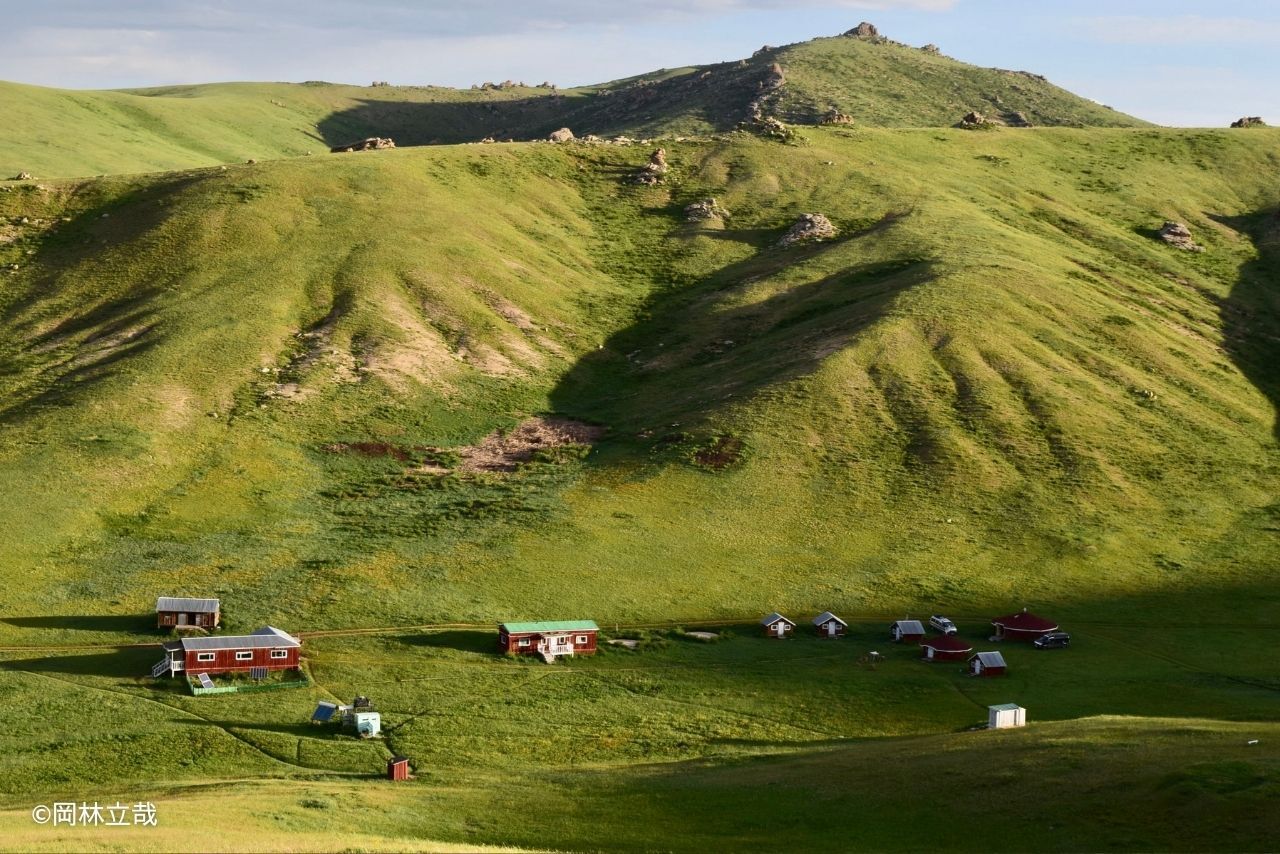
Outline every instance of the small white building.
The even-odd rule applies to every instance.
[[[1007,703],[989,706],[989,721],[988,728],[994,729],[1026,726],[1026,709],[1015,704]]]

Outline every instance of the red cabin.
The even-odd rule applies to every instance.
[[[847,633],[848,625],[844,620],[828,611],[814,618],[812,622],[819,637],[828,638],[837,638],[842,637]]]
[[[917,620],[909,620],[905,619],[896,621],[890,625],[890,632],[892,640],[899,643],[918,643],[925,635],[923,624]]]
[[[498,647],[503,653],[526,655],[538,655],[548,661],[564,656],[591,655],[597,651],[598,626],[591,620],[574,621],[544,621],[504,623],[499,625]]]
[[[1054,622],[1038,616],[1029,612],[1024,608],[1021,612],[1007,616],[995,618],[991,621],[996,630],[993,640],[1003,640],[1032,642],[1043,634],[1057,630],[1059,625]]]
[[[952,635],[942,635],[925,639],[920,642],[923,658],[928,661],[957,661],[967,659],[973,652],[972,645]]]
[[[174,675],[180,672],[212,674],[249,671],[255,668],[270,670],[286,670],[299,668],[301,640],[273,627],[267,626],[245,636],[184,638],[162,645],[166,656],[153,669],[153,676]]]
[[[218,627],[220,622],[220,603],[217,598],[158,597],[156,605],[157,628],[195,628],[214,629]]]
[[[974,655],[969,659],[969,672],[971,676],[988,677],[1004,676],[1008,667],[999,650],[990,652],[981,652]]]

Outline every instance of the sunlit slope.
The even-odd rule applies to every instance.
[[[669,70],[572,90],[516,85],[467,89],[421,86],[358,86],[324,83],[230,83],[116,91],[68,91],[0,82],[0,107],[7,119],[0,129],[0,179],[25,171],[41,179],[153,171],[326,153],[330,147],[374,135],[394,138],[400,146],[479,141],[484,138],[531,140],[567,125],[580,135],[701,135],[732,130],[750,117],[753,105],[788,122],[815,124],[834,108],[862,126],[949,127],[974,108],[998,119],[1021,114],[1034,125],[1133,126],[1142,122],[1060,89],[1035,75],[981,68],[894,42],[836,36],[765,50],[740,61]]]
[[[586,614],[605,620],[695,618],[773,609],[987,607],[1256,580],[1275,557],[1274,262],[1260,250],[1280,198],[1273,133],[1042,130],[997,132],[812,130],[804,148],[752,141],[671,145],[669,183],[651,190],[624,183],[646,150],[539,146],[443,148],[275,163],[134,181],[92,182],[0,194],[5,216],[72,217],[41,238],[32,227],[2,251],[21,269],[4,277],[5,425],[0,461],[8,570],[26,581],[0,593],[3,610],[17,615],[138,612],[179,573],[185,590],[218,594],[243,623],[282,618],[304,628]],[[600,423],[609,432],[586,460],[552,457],[511,474],[441,475],[452,450],[539,411]],[[811,247],[775,247],[796,214],[823,211],[842,229],[841,239]],[[1206,253],[1182,253],[1153,238],[1165,217],[1188,221]],[[712,193],[732,215],[725,222],[685,223],[683,205]]]

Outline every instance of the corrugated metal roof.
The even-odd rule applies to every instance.
[[[1006,703],[1004,704],[997,704],[988,706],[990,710],[1003,711],[1015,711],[1021,709],[1019,705],[1012,703]]]
[[[243,649],[299,647],[301,643],[299,639],[268,625],[249,635],[220,637],[183,638],[180,642],[185,651],[203,651],[223,649]]]
[[[812,622],[816,626],[820,626],[832,620],[836,621],[842,625],[847,626],[846,622],[829,611],[826,611],[814,618]]]
[[[897,626],[902,634],[910,635],[914,634],[923,635],[925,632],[922,622],[917,620],[899,620],[894,622],[891,626]]]
[[[577,631],[598,631],[597,624],[589,620],[568,621],[540,621],[503,623],[499,626],[506,629],[508,633],[515,634],[544,632]]]
[[[211,598],[157,597],[156,611],[170,612],[213,613],[219,611],[219,599]]]
[[[1007,667],[1001,652],[997,651],[991,652],[983,652],[977,653],[975,657],[986,667]]]
[[[794,622],[779,613],[774,612],[762,619],[761,624],[765,626],[772,625],[780,621],[783,621],[794,626]]]

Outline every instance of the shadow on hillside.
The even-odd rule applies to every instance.
[[[1280,208],[1244,217],[1213,217],[1218,221],[1252,238],[1260,257],[1241,268],[1235,285],[1227,298],[1219,302],[1226,350],[1237,366],[1271,402],[1277,413],[1273,429],[1280,440]]]
[[[671,288],[655,293],[637,313],[639,321],[611,336],[599,350],[587,354],[565,375],[550,396],[555,411],[606,424],[620,436],[691,427],[717,409],[787,381],[812,373],[825,359],[849,345],[855,337],[881,318],[903,292],[933,277],[933,263],[925,258],[906,258],[845,268],[810,281],[785,287],[758,302],[746,299],[754,284],[841,250],[852,242],[891,227],[902,215],[894,214],[867,228],[827,243],[782,249],[770,245],[778,234],[718,232],[718,238],[768,246],[688,287]]]
[[[458,630],[449,630],[436,632],[408,635],[400,638],[405,645],[437,648],[480,653],[493,653],[497,650],[496,631]]]
[[[80,212],[42,239],[29,265],[35,273],[22,293],[13,295],[0,316],[0,328],[11,331],[11,338],[0,341],[0,358],[8,362],[6,372],[19,378],[0,404],[0,421],[12,418],[29,408],[60,404],[85,391],[89,385],[110,375],[115,364],[153,348],[159,341],[153,302],[162,289],[157,285],[111,293],[114,275],[99,280],[98,266],[111,267],[110,249],[136,242],[163,223],[172,208],[156,202],[173,195],[201,179],[187,174],[168,182],[153,184]],[[50,308],[59,310],[63,315],[50,325]],[[88,292],[85,282],[95,282],[94,290]]]
[[[127,615],[68,615],[0,618],[0,622],[19,628],[73,630],[133,634],[149,632],[155,628],[155,619],[153,615],[125,614]]]
[[[326,144],[334,147],[372,136],[391,137],[399,147],[472,143],[488,137],[499,141],[543,139],[568,121],[563,111],[564,97],[548,93],[547,95],[516,99],[443,102],[394,102],[364,99],[355,107],[332,114],[321,121],[317,127]]]
[[[150,648],[129,648],[86,654],[61,655],[0,661],[0,669],[12,671],[27,672],[51,676],[103,676],[137,678],[149,676],[151,667],[161,656],[160,647]]]

